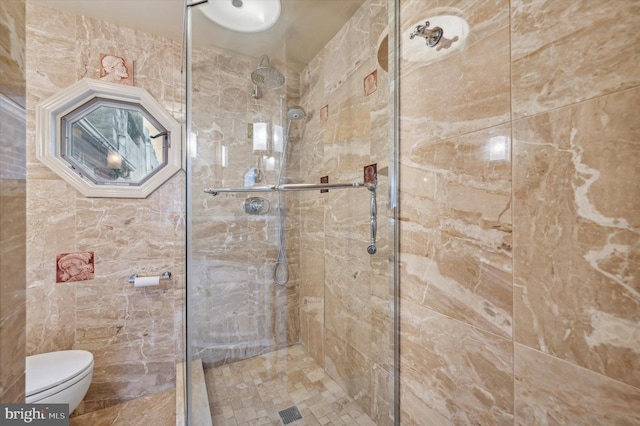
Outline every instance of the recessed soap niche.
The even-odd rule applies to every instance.
[[[389,52],[388,45],[388,27],[382,34],[380,39],[378,43],[377,52],[377,60],[380,67],[386,72],[388,72],[388,65],[389,57],[388,50]]]

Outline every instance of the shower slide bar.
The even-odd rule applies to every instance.
[[[356,182],[352,183],[335,183],[331,184],[327,183],[315,184],[285,184],[264,186],[252,187],[226,188],[215,188],[205,189],[204,192],[216,196],[220,193],[254,193],[258,192],[295,191],[320,190],[327,189],[356,188],[366,188],[371,192],[370,215],[370,223],[371,245],[367,248],[367,252],[371,255],[375,254],[377,250],[376,245],[377,219],[376,183],[361,183]]]

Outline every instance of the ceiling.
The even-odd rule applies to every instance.
[[[257,58],[266,52],[272,59],[272,64],[286,61],[287,65],[295,70],[301,70],[337,32],[362,4],[365,0],[282,0],[282,13],[278,22],[271,28],[263,32],[247,34],[228,30],[212,22],[199,10],[200,6],[193,6],[193,46],[214,46]],[[119,25],[136,29],[176,40],[182,40],[184,0],[27,0],[71,13],[103,20]],[[208,0],[212,1],[232,1],[230,0]],[[189,4],[197,2],[189,0]]]

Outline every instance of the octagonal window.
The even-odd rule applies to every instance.
[[[85,176],[97,184],[115,184],[139,185],[148,179],[162,167],[166,165],[167,153],[166,138],[167,130],[138,105],[97,98],[62,117],[61,156]]]
[[[144,198],[180,169],[181,163],[180,141],[181,137],[180,126],[162,106],[143,89],[95,80],[84,79],[37,106],[36,115],[38,144],[37,157],[87,197],[105,197]]]

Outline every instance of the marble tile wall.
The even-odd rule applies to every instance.
[[[431,1],[401,0],[400,116],[401,210],[401,423],[426,425],[493,424],[640,424],[640,325],[639,304],[640,138],[638,44],[640,4],[634,1],[575,0],[559,3],[552,0]],[[465,18],[469,26],[469,36],[458,49],[433,55],[421,40],[410,40],[408,34],[423,20],[445,13]],[[616,35],[602,42],[602,27]]]
[[[24,0],[9,0],[0,3],[0,271],[0,354],[0,403],[23,403],[25,395],[24,389],[26,302],[25,290],[26,286],[25,268],[26,252],[26,158],[25,67],[25,12],[26,8]]]
[[[279,89],[261,90],[259,99],[252,98],[251,72],[258,66],[259,59],[206,47],[195,48],[192,56],[193,106],[192,132],[195,138],[197,155],[190,160],[192,212],[189,232],[191,236],[189,302],[192,308],[189,319],[193,356],[202,360],[205,367],[217,366],[252,357],[299,342],[298,286],[299,278],[297,224],[298,218],[288,212],[296,211],[297,197],[283,194],[281,200],[273,193],[255,194],[223,193],[215,197],[202,191],[207,187],[244,187],[244,173],[258,164],[258,154],[253,152],[252,141],[248,134],[247,125],[256,122],[267,122],[270,130],[276,125],[283,125],[286,131],[287,124],[280,121],[288,106],[299,104],[299,77],[283,65],[284,52],[268,52],[271,66],[285,73],[285,85]],[[289,280],[285,286],[277,285],[272,276],[278,254],[278,205],[281,201],[284,205],[285,245],[289,268]],[[255,185],[275,185],[281,158],[270,143],[261,167],[265,175],[264,180]],[[295,155],[299,126],[292,123],[287,170],[283,179],[297,178],[298,162]],[[264,215],[247,215],[242,210],[243,200],[254,196],[261,196],[270,202],[270,210]]]
[[[146,199],[86,199],[35,158],[35,105],[82,78],[98,78],[100,53],[109,53],[133,59],[135,71],[135,85],[147,89],[178,121],[184,118],[183,84],[180,72],[180,46],[177,42],[81,16],[69,15],[39,4],[27,3],[27,172],[29,179],[27,185],[27,355],[65,349],[85,349],[94,353],[95,365],[92,384],[77,413],[89,412],[144,395],[163,391],[175,386],[175,363],[182,351],[182,316],[184,292],[184,174],[178,173]],[[95,253],[95,280],[55,284],[55,261],[57,253],[91,251]],[[173,272],[172,279],[158,287],[137,289],[127,282],[130,274],[156,275],[166,270]]]
[[[390,309],[392,297],[389,258],[391,249],[389,220],[389,162],[392,157],[389,76],[377,63],[377,50],[388,24],[387,1],[373,0],[365,3],[301,73],[301,102],[307,113],[304,136],[300,142],[300,165],[308,180],[319,182],[321,176],[329,176],[329,183],[363,181],[363,167],[376,162],[379,173],[378,206],[378,252],[373,257],[366,252],[369,241],[369,213],[370,193],[366,190],[331,190],[327,193],[300,193],[300,264],[304,274],[300,284],[301,341],[306,350],[347,392],[377,424],[392,424],[392,314]],[[377,69],[377,90],[368,96],[363,93],[363,79]],[[327,121],[321,118],[321,109],[328,105]]]

